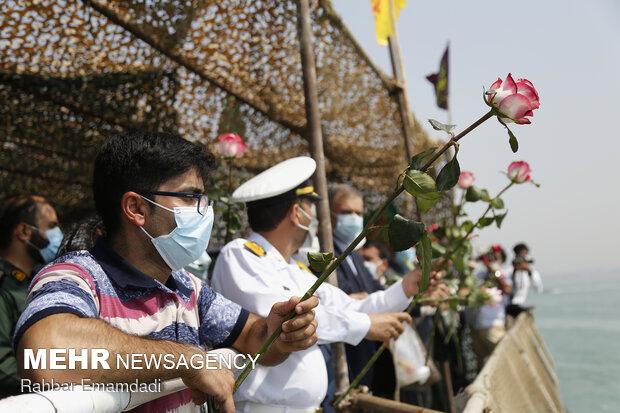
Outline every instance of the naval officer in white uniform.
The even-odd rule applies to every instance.
[[[240,186],[233,194],[233,201],[246,203],[249,223],[253,231],[249,239],[235,239],[223,248],[216,262],[212,279],[212,288],[247,309],[260,315],[267,315],[273,302],[303,295],[317,278],[303,265],[290,258],[303,243],[309,231],[315,232],[318,224],[313,201],[319,199],[309,181],[316,168],[315,160],[307,157],[297,157],[283,162],[263,172]],[[419,276],[413,273],[386,290],[374,293],[362,300],[355,300],[336,287],[325,283],[315,292],[321,302],[316,309],[318,344],[344,342],[355,345],[365,338],[382,342],[399,336],[403,329],[402,322],[411,322],[410,316],[403,312],[413,295],[418,292]],[[317,344],[306,350],[294,353],[282,364],[268,368],[259,365],[249,376],[234,396],[238,412],[275,412],[289,413],[314,412],[326,395],[327,377],[324,360]]]

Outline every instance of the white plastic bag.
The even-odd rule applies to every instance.
[[[396,374],[397,382],[400,388],[416,383],[424,385],[431,375],[431,369],[425,365],[426,357],[426,351],[414,328],[406,322],[404,331],[397,340],[390,341],[390,349],[392,353]]]

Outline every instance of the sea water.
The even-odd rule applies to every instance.
[[[535,306],[536,323],[553,357],[560,382],[562,400],[570,413],[609,412],[620,412],[620,270],[615,271],[599,271],[560,275],[543,276],[546,291],[542,294],[531,294],[530,303]]]

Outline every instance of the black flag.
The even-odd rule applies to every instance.
[[[440,62],[439,72],[427,76],[426,79],[434,85],[436,97],[436,102],[438,107],[443,109],[448,110],[448,106],[449,98],[448,94],[449,70],[449,44],[445,50]]]

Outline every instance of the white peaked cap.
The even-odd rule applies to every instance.
[[[281,162],[260,173],[247,181],[240,186],[232,193],[232,202],[248,202],[261,200],[271,198],[285,193],[298,187],[310,178],[314,173],[316,169],[316,163],[314,159],[306,156],[299,156]],[[319,196],[314,191],[310,183],[307,187],[298,189],[297,195]]]

